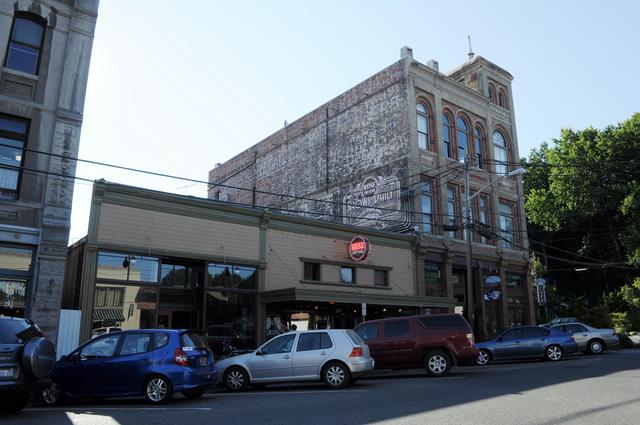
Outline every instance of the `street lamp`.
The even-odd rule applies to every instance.
[[[466,244],[466,302],[465,308],[467,311],[467,318],[472,328],[474,328],[474,315],[472,307],[472,292],[473,286],[472,281],[473,277],[472,270],[472,253],[471,230],[470,203],[473,198],[481,194],[484,190],[506,177],[511,177],[521,175],[527,172],[525,168],[518,168],[506,174],[499,176],[471,196],[469,196],[469,166],[471,162],[471,158],[468,154],[464,159],[464,189],[465,195],[464,210],[464,224]],[[484,333],[484,328],[481,332]]]

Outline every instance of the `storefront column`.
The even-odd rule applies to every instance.
[[[267,240],[269,223],[271,216],[271,210],[265,209],[260,221],[259,240],[259,256],[258,279],[258,291],[256,307],[256,330],[255,334],[257,347],[265,341],[266,311],[266,305],[262,303],[260,295],[266,290],[267,251]]]
[[[501,281],[500,287],[501,289],[500,317],[499,318],[500,328],[503,329],[509,327],[508,314],[508,310],[509,304],[508,304],[506,271],[508,264],[502,257],[499,261],[499,273]]]
[[[453,265],[452,267],[453,259],[453,255],[446,253],[444,256],[444,260],[443,269],[445,281],[446,292],[446,296],[450,298],[454,298],[453,275]],[[450,313],[455,313],[455,305],[450,311]]]
[[[536,308],[534,295],[535,283],[531,274],[531,265],[529,262],[525,278],[525,283],[527,302],[527,308],[528,312],[527,315],[528,320],[528,324],[532,325],[536,324]]]

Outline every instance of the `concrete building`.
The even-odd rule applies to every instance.
[[[352,328],[365,318],[447,311],[456,304],[453,298],[419,295],[415,271],[419,237],[299,217],[263,209],[97,181],[94,186],[88,236],[71,247],[63,303],[82,312],[80,341],[112,329],[167,328],[196,328],[205,331],[210,345],[220,355],[225,340],[238,347],[251,347],[296,325],[299,329]]]
[[[412,231],[421,233],[418,261],[418,295],[453,297],[457,299],[456,311],[463,312],[472,322],[477,335],[485,335],[505,326],[534,322],[534,305],[529,283],[526,227],[521,180],[505,176],[516,168],[519,157],[511,82],[513,78],[507,71],[485,59],[471,54],[469,60],[450,73],[441,74],[437,61],[430,60],[426,65],[414,60],[411,48],[403,47],[400,60],[222,164],[217,164],[209,173],[209,198],[280,209],[284,212],[370,228],[404,232]],[[470,204],[473,281],[468,305],[466,294],[466,245],[464,231],[464,157],[470,162],[469,185],[473,199]]]
[[[76,163],[64,157],[77,157],[87,79],[99,0],[0,0],[0,57],[3,61],[0,71],[0,314],[32,317],[55,341],[57,332],[69,233],[73,186]]]

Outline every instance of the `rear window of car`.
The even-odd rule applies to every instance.
[[[365,324],[361,326],[356,329],[356,333],[365,341],[377,338],[379,325],[376,323],[371,323],[369,324]]]
[[[297,350],[295,351],[308,351],[313,350],[326,349],[332,347],[332,343],[329,335],[325,332],[316,332],[312,333],[301,333],[298,341]]]
[[[417,318],[425,327],[432,328],[467,328],[468,324],[462,316],[458,314],[453,315],[428,315]]]
[[[361,345],[365,344],[365,342],[355,331],[351,330],[347,330],[347,334],[353,342],[357,345]]]
[[[200,349],[203,348],[207,348],[206,341],[203,335],[195,332],[187,332],[181,335],[181,343],[182,347],[191,347]]]
[[[29,327],[29,325],[26,321],[22,320],[15,320],[11,319],[9,320],[0,320],[0,343],[12,344],[24,342],[16,335]]]
[[[169,335],[165,333],[158,333],[154,335],[155,339],[155,348],[161,348],[167,345],[169,341]]]

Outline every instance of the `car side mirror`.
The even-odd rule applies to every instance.
[[[264,354],[261,350],[257,350],[256,353],[257,356],[262,356]]]
[[[65,361],[67,358],[67,356],[66,355],[62,355],[59,360],[61,361]]]
[[[497,340],[497,342],[502,342],[503,340],[503,338],[502,337],[498,337]]]

